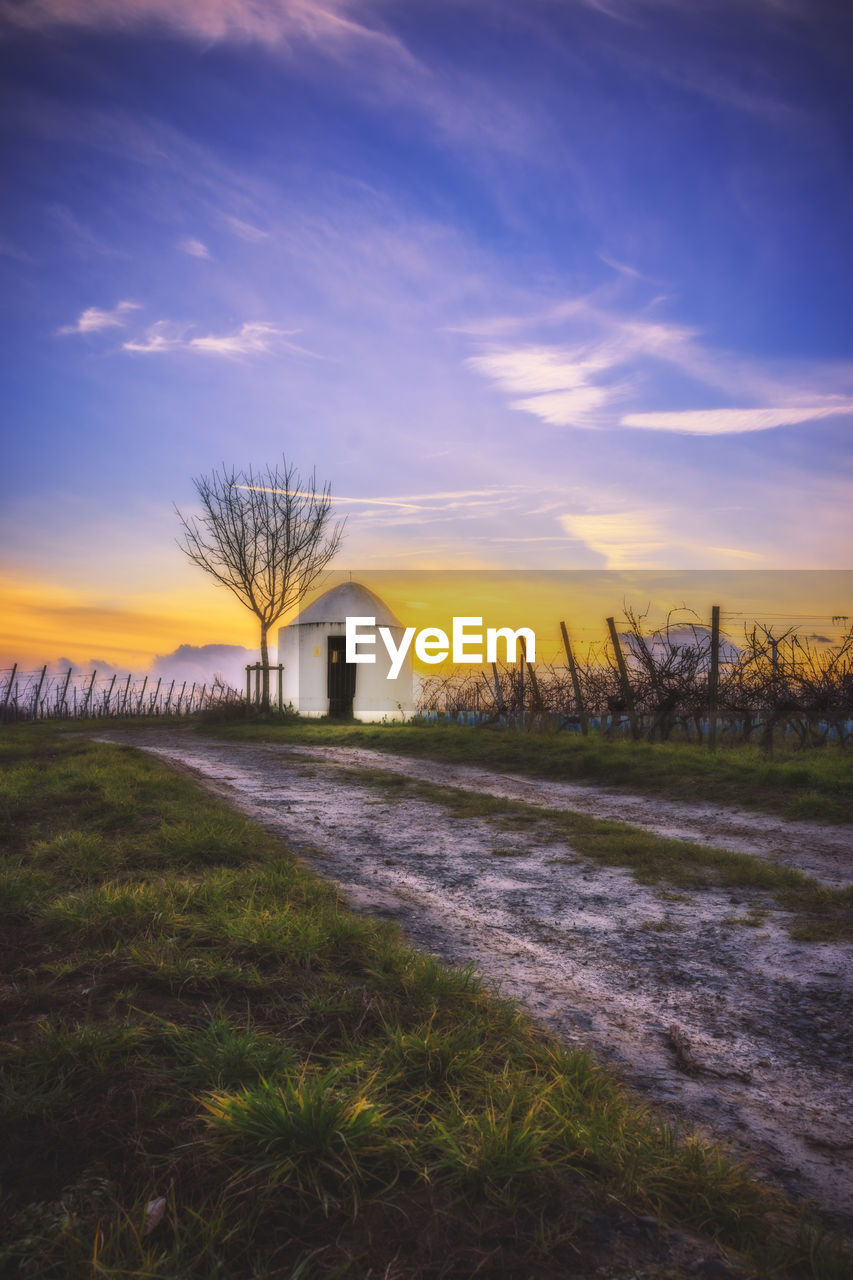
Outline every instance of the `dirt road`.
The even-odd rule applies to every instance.
[[[786,1188],[815,1199],[850,1228],[853,1222],[853,951],[848,945],[791,941],[782,910],[762,891],[705,889],[689,894],[638,884],[627,870],[602,867],[579,857],[540,822],[507,830],[490,819],[455,819],[439,804],[389,792],[352,769],[377,769],[525,801],[541,810],[569,808],[778,860],[834,885],[853,880],[853,832],[721,809],[670,803],[593,787],[516,777],[349,748],[295,748],[214,741],[167,730],[105,733],[103,739],[139,746],[194,774],[204,785],[285,838],[318,872],[339,882],[353,906],[397,920],[411,943],[452,963],[473,964],[485,980],[519,1001],[569,1043],[588,1046],[615,1065],[628,1083],[690,1125],[725,1140]]]

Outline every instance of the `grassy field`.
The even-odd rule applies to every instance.
[[[290,1277],[531,1277],[677,1277],[723,1248],[744,1275],[838,1277],[850,1275],[851,1257],[719,1150],[676,1130],[639,1104],[585,1054],[560,1047],[472,978],[407,950],[391,926],[349,913],[332,889],[301,868],[283,845],[139,751],[105,746],[37,724],[0,734],[0,903],[4,959],[2,1243],[0,1269],[4,1275],[50,1277]]]
[[[366,725],[300,721],[280,723],[272,715],[266,719],[208,719],[205,730],[233,738],[330,745],[357,746],[455,763],[481,764],[499,770],[620,787],[640,793],[655,793],[683,800],[703,800],[758,809],[793,819],[807,819],[838,823],[853,823],[853,752],[834,748],[783,753],[769,759],[755,747],[726,747],[714,752],[694,745],[635,743],[563,732],[525,733],[512,728],[477,728],[423,723],[408,725]]]

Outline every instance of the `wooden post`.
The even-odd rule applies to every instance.
[[[631,728],[632,739],[635,741],[639,740],[640,735],[632,691],[625,662],[615,624],[614,617],[606,618],[614,650],[624,698]]]
[[[531,688],[533,693],[535,709],[539,716],[544,718],[544,709],[538,684],[534,669],[527,657],[526,642],[525,637],[519,636],[522,655],[522,660],[526,665],[530,678]]]
[[[283,665],[279,663],[278,668],[277,688],[278,698],[278,706],[279,712],[283,711]]]
[[[93,670],[92,676],[90,682],[83,705],[81,712],[81,718],[86,716],[90,698],[92,693],[96,675],[96,670]]]
[[[261,703],[261,676],[262,666],[259,661],[255,666],[255,706],[259,708]]]
[[[143,678],[143,683],[137,706],[137,715],[142,715],[142,706],[148,679],[147,675]]]
[[[109,711],[113,689],[118,674],[114,673],[108,691],[105,692],[103,706],[103,714],[105,715],[109,714]]]
[[[505,707],[502,694],[497,666],[496,662],[492,662],[492,668],[495,684],[496,703],[497,703],[499,714],[505,714]]]
[[[17,670],[17,662],[13,666],[5,692],[2,710],[2,722],[6,722],[7,707]]]
[[[524,666],[523,653],[522,660],[519,664],[518,685],[520,706],[519,721],[522,731],[525,727],[525,697]]]
[[[32,712],[32,719],[35,720],[38,718],[38,705],[42,687],[45,677],[47,668],[45,664],[42,671],[34,698]]]
[[[579,678],[565,623],[561,621],[560,626],[568,663],[571,677],[574,695],[580,721],[582,736],[588,736],[588,723],[582,697]]]
[[[127,679],[123,696],[121,713],[123,716],[126,712],[130,681],[131,681],[131,675],[129,672]]]
[[[246,670],[246,698],[247,710],[251,704],[251,665],[247,663]]]
[[[717,604],[712,609],[710,665],[709,680],[709,748],[715,751],[717,742],[717,730],[719,667],[720,625],[720,608]]]
[[[158,677],[157,685],[154,693],[152,697],[149,712],[150,716],[155,714],[157,701],[162,681],[162,677]]]
[[[167,716],[170,714],[171,699],[175,684],[175,680],[173,678],[167,697],[163,714]]]
[[[72,673],[72,668],[69,668],[64,685],[61,699],[60,699],[58,711],[60,716],[62,716],[64,707],[66,714],[68,710],[67,703],[67,692]]]

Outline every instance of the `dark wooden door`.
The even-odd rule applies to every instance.
[[[351,719],[353,715],[353,704],[356,680],[357,664],[345,662],[345,636],[329,636],[328,641],[328,672],[327,689],[329,701],[329,717]]]

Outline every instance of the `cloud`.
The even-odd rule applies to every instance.
[[[511,485],[494,488],[442,491],[394,497],[358,497],[333,495],[332,504],[393,508],[408,511],[424,511],[435,513],[493,505],[497,499],[502,507],[508,498],[522,490],[522,486]],[[235,486],[239,489],[281,493],[286,491],[259,485],[240,484]],[[309,498],[313,496],[311,492],[294,490],[291,496]],[[375,515],[371,514],[371,521],[375,521]]]
[[[269,233],[233,215],[224,215],[224,221],[237,237],[251,243],[257,243],[269,238]]]
[[[458,65],[444,70],[421,62],[385,21],[383,0],[52,0],[0,0],[0,24],[41,31],[61,26],[116,30],[125,35],[147,30],[163,31],[204,44],[259,44],[298,64],[300,73],[311,77],[324,61],[332,60],[341,87],[382,109],[390,104],[401,111],[418,113],[431,131],[464,143],[480,154],[484,145],[531,158],[533,134],[541,135],[548,127],[546,115],[529,99],[520,107],[489,74],[468,72]],[[230,223],[234,233],[249,241],[258,238],[258,228],[237,218]]]
[[[685,567],[724,568],[767,567],[772,558],[764,551],[738,547],[709,545],[706,532],[714,526],[714,516],[696,523],[688,509],[680,504],[668,507],[640,508],[627,506],[612,510],[561,514],[559,524],[571,539],[582,542],[588,549],[603,559],[602,568],[609,570]]]
[[[248,322],[232,333],[194,337],[187,337],[188,327],[160,320],[148,329],[144,338],[126,341],[122,347],[128,351],[147,354],[160,354],[180,351],[231,358],[254,355],[268,355],[282,349],[291,353],[318,359],[322,357],[304,347],[288,340],[298,329],[283,329],[265,322]]]
[[[592,550],[605,557],[606,569],[620,569],[644,566],[656,559],[660,551],[671,551],[671,540],[659,515],[644,510],[629,510],[617,512],[576,514],[562,514],[559,521],[569,537],[582,541]]]
[[[83,311],[74,324],[62,327],[58,332],[63,335],[70,334],[82,334],[98,332],[108,328],[124,326],[127,313],[131,311],[141,309],[140,304],[130,301],[120,301],[112,311],[106,311],[96,307],[91,307]]]
[[[697,435],[734,435],[853,413],[853,367],[815,361],[779,370],[771,362],[745,359],[703,344],[699,331],[644,315],[621,315],[588,297],[567,299],[546,311],[512,320],[505,316],[462,330],[474,337],[478,331],[492,344],[481,354],[469,357],[464,362],[512,397],[509,407],[535,415],[549,425],[593,429],[625,428]],[[648,401],[661,393],[671,403],[668,385],[673,372],[696,385],[678,388],[680,396],[700,405],[679,410],[624,412],[625,399]],[[585,335],[582,341],[559,343],[507,341],[513,330],[557,328]],[[705,407],[722,396],[730,402],[726,407]],[[742,400],[742,407],[731,408],[731,400]],[[654,299],[650,307],[658,306],[664,299]]]
[[[853,401],[838,401],[828,405],[808,407],[724,409],[653,413],[638,413],[625,415],[619,420],[622,426],[641,429],[701,435],[718,435],[762,431],[812,420],[853,413]]]
[[[300,39],[323,45],[333,51],[336,47],[353,43],[374,45],[392,53],[406,55],[403,46],[392,36],[360,23],[347,14],[355,7],[347,0],[168,0],[53,0],[29,0],[24,4],[5,5],[1,16],[8,23],[30,29],[70,26],[128,29],[135,27],[157,27],[170,29],[182,36],[207,43],[228,41],[279,46]]]
[[[600,356],[584,358],[583,349],[568,350],[557,348],[529,347],[520,349],[498,351],[482,356],[469,358],[467,363],[499,384],[506,391],[518,393],[533,392],[537,393],[583,387],[592,375],[607,366],[608,361]]]
[[[158,654],[151,663],[150,672],[166,681],[173,679],[177,682],[183,682],[210,685],[214,675],[221,674],[230,686],[240,689],[245,687],[246,673],[246,663],[258,661],[259,650],[247,648],[241,645],[211,643],[199,645],[183,643],[167,654]],[[176,686],[175,695],[181,690]]]
[[[601,412],[614,398],[615,390],[609,387],[588,386],[544,394],[511,402],[511,408],[531,412],[549,425],[597,428],[601,425]]]
[[[190,237],[186,237],[179,242],[178,247],[184,252],[190,256],[203,259],[209,259],[211,255],[206,245],[200,240]]]

